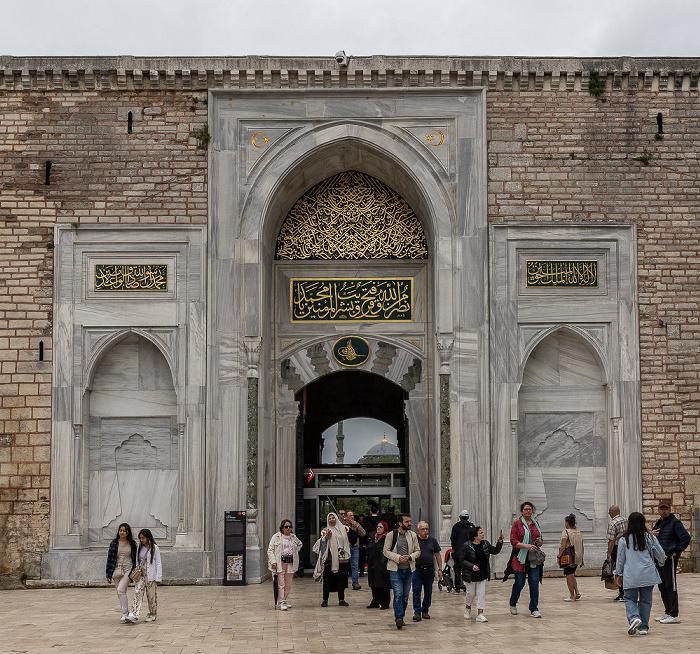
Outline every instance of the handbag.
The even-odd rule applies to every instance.
[[[529,550],[527,558],[529,562],[535,565],[540,565],[544,564],[546,558],[546,554],[539,546],[534,550]]]
[[[140,579],[142,575],[142,571],[140,565],[139,565],[132,570],[129,575],[130,580],[134,582],[138,582]]]
[[[614,580],[613,565],[611,561],[605,560],[602,566],[601,577],[601,581],[610,581]]]
[[[288,564],[293,563],[293,555],[281,555],[281,559],[282,563],[284,563]]]
[[[559,566],[563,568],[572,567],[575,561],[575,549],[571,543],[568,533],[568,530],[566,530],[567,536],[567,545],[564,549],[562,553],[558,558],[559,562]]]

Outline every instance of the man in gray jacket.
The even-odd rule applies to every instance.
[[[409,514],[402,513],[397,516],[397,529],[390,532],[385,539],[383,553],[387,560],[387,568],[389,572],[394,596],[393,604],[395,621],[398,630],[404,626],[404,618],[408,602],[416,560],[420,555],[420,549],[417,534],[411,530],[411,518]]]

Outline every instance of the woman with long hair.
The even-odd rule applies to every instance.
[[[314,551],[320,555],[314,577],[323,576],[323,594],[322,607],[327,607],[330,592],[338,592],[339,606],[350,606],[345,600],[345,590],[348,584],[348,576],[350,568],[350,547],[347,532],[347,527],[340,522],[336,514],[332,512],[327,515],[327,527],[321,531],[321,536],[314,546]],[[318,569],[320,565],[322,572]]]
[[[565,517],[565,529],[562,533],[559,553],[557,558],[559,559],[568,545],[574,547],[574,560],[567,566],[563,568],[564,573],[570,596],[564,601],[576,601],[580,599],[580,595],[575,574],[576,568],[584,566],[584,550],[583,537],[581,533],[576,527],[576,516],[572,513]]]
[[[542,618],[538,609],[539,595],[539,584],[542,578],[543,566],[531,562],[528,558],[528,553],[535,550],[542,545],[543,541],[541,529],[534,517],[535,506],[530,501],[525,501],[520,506],[521,518],[515,521],[511,530],[510,538],[512,549],[508,567],[505,572],[503,582],[512,571],[515,578],[509,603],[510,613],[517,616],[517,602],[527,579],[530,598],[529,607],[531,618]]]
[[[391,582],[389,572],[387,569],[387,560],[383,553],[384,540],[388,531],[388,525],[385,521],[380,521],[377,526],[375,533],[370,535],[368,539],[368,548],[367,552],[368,566],[368,581],[372,594],[372,599],[370,603],[366,608],[377,608],[385,610],[390,608],[390,596]]]
[[[106,567],[106,579],[109,584],[114,582],[122,612],[121,621],[124,623],[129,612],[128,605],[127,590],[130,580],[129,574],[136,566],[136,556],[137,546],[132,534],[131,526],[127,523],[119,524],[117,535],[110,543]]]
[[[139,533],[139,543],[136,555],[139,573],[139,577],[136,583],[135,592],[131,611],[125,621],[129,623],[136,623],[139,619],[144,592],[147,597],[149,611],[145,621],[152,622],[157,619],[157,596],[156,589],[162,580],[162,570],[160,552],[149,529],[142,529]]]
[[[280,523],[280,529],[272,536],[268,548],[268,566],[273,575],[277,575],[278,599],[278,610],[288,610],[292,606],[287,600],[290,593],[294,574],[299,566],[299,558],[298,553],[302,547],[302,543],[292,532],[293,526],[291,520],[285,519]]]
[[[618,550],[615,571],[618,586],[624,589],[625,606],[629,626],[627,631],[629,635],[634,635],[638,631],[640,635],[647,635],[649,628],[649,621],[652,605],[653,589],[660,581],[660,576],[654,562],[655,559],[661,565],[665,562],[666,556],[657,538],[647,530],[645,517],[640,512],[634,512],[629,515],[627,528],[618,543]]]

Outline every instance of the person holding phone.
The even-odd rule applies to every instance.
[[[474,597],[478,600],[476,622],[489,622],[484,614],[485,602],[486,584],[490,577],[490,555],[500,553],[503,545],[504,537],[501,530],[496,547],[486,540],[483,530],[480,526],[475,526],[470,531],[468,539],[462,547],[459,559],[462,569],[462,578],[465,583],[466,604],[464,618],[471,619],[471,610]]]

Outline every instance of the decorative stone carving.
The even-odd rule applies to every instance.
[[[448,543],[450,540],[452,524],[452,504],[448,505],[440,505],[441,514],[441,522],[440,526],[439,539],[441,543]]]
[[[259,336],[254,338],[249,338],[244,341],[244,345],[248,368],[247,373],[247,378],[258,378],[259,376],[258,366],[259,364],[262,340]]]
[[[442,375],[450,375],[451,373],[450,365],[453,347],[454,343],[454,339],[450,337],[438,337],[437,346],[440,363],[439,374]]]
[[[255,548],[259,547],[259,537],[257,520],[258,512],[257,508],[250,508],[246,510],[246,544],[248,548]]]

